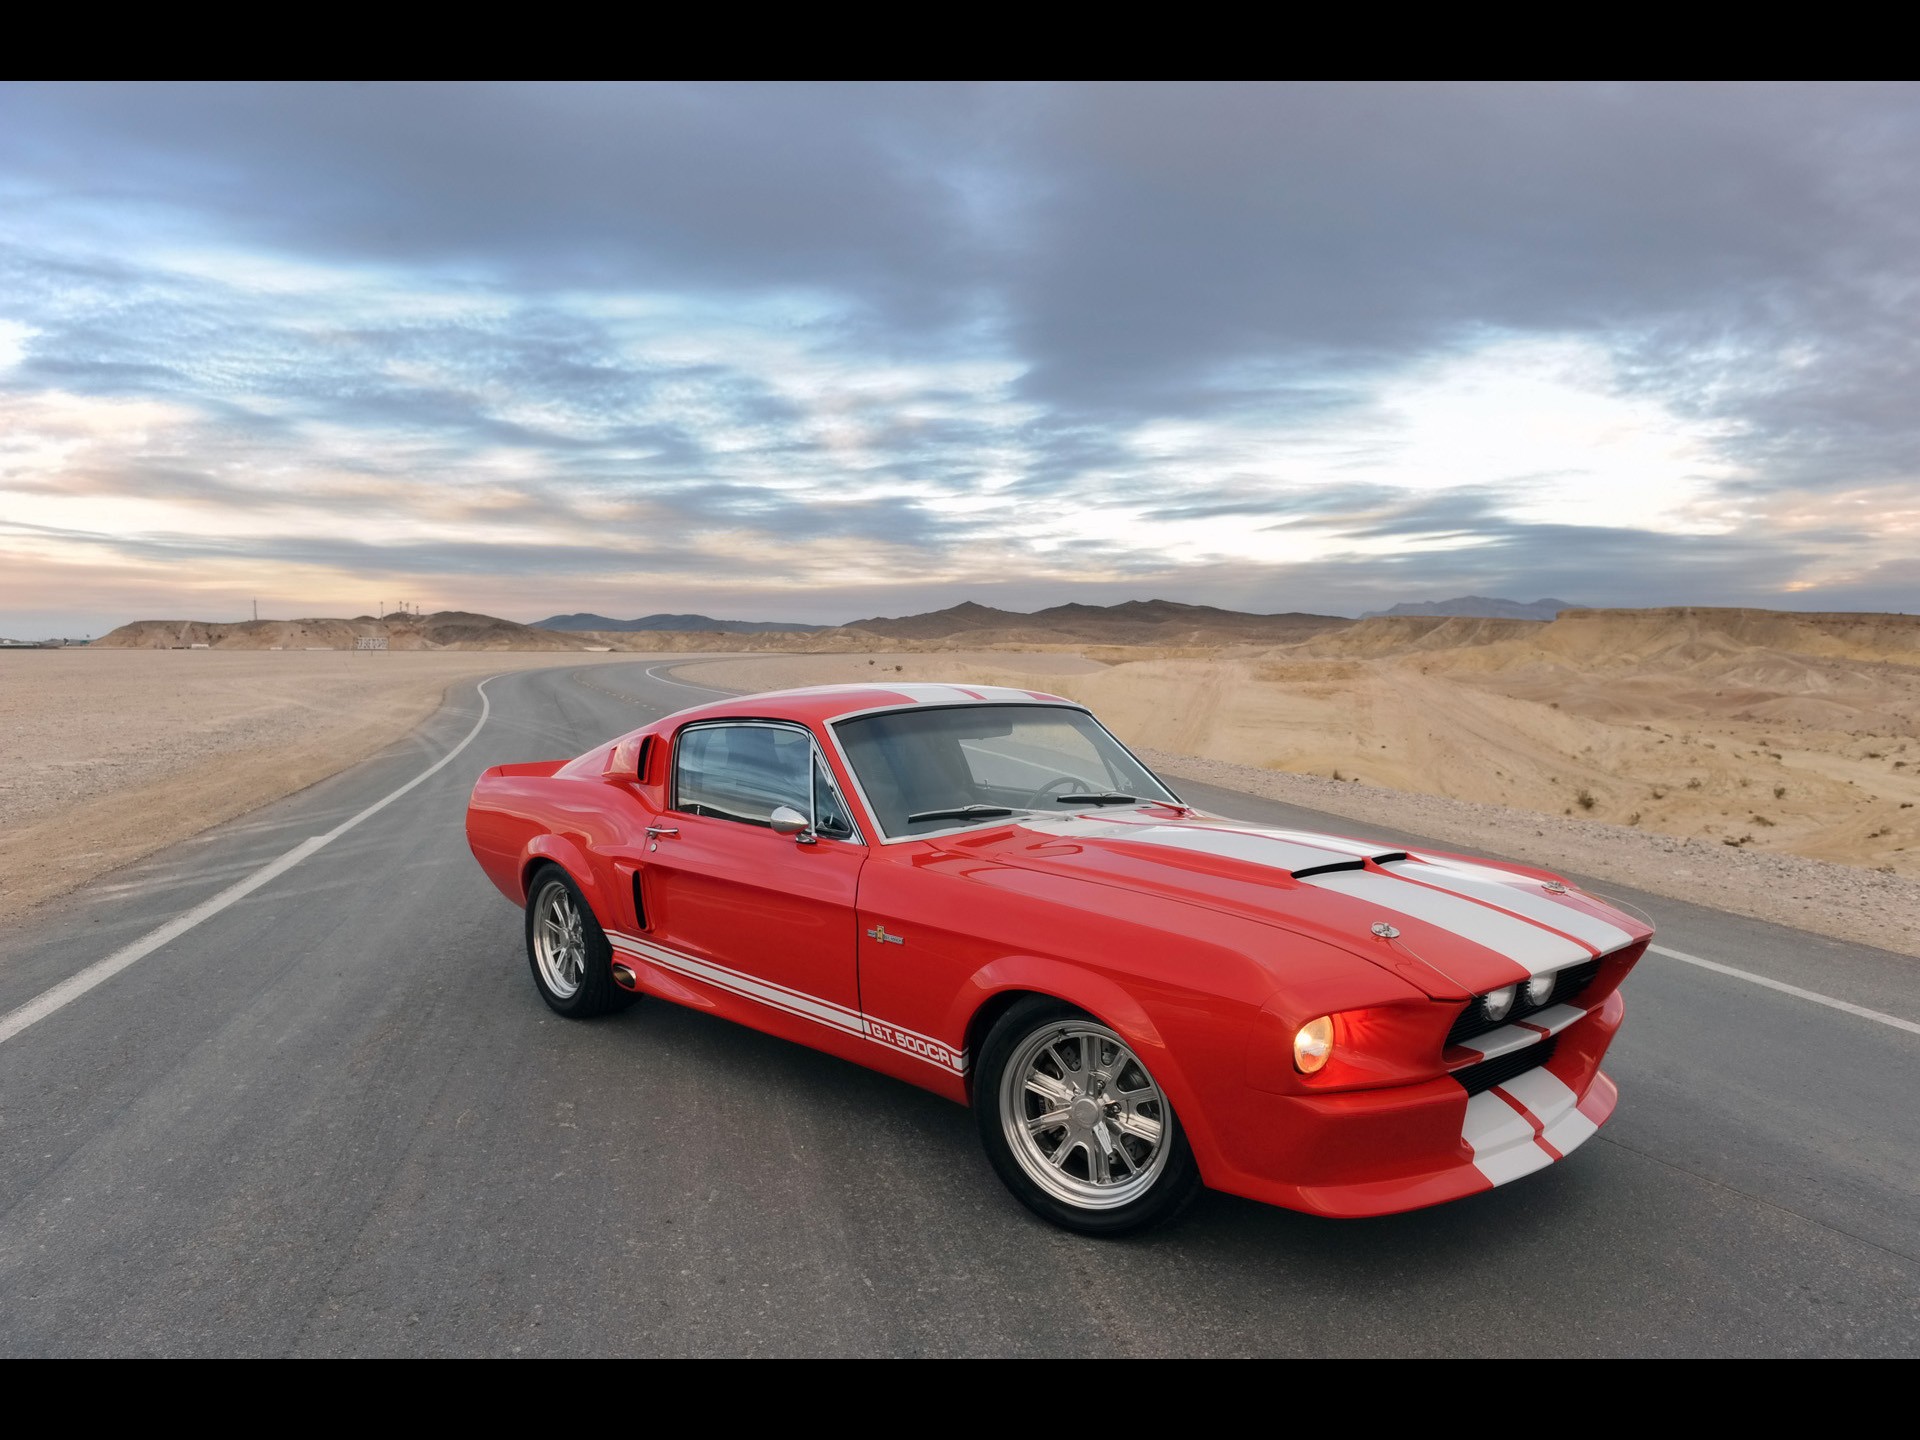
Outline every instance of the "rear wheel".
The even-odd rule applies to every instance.
[[[568,1018],[586,1018],[626,1008],[638,997],[613,983],[611,945],[572,878],[557,865],[547,865],[536,873],[529,888],[525,933],[529,964],[542,998],[553,1011]]]
[[[984,1147],[1001,1178],[1027,1207],[1056,1224],[1090,1235],[1119,1235],[1160,1223],[1181,1211],[1200,1189],[1198,1168],[1168,1100],[1140,1057],[1113,1029],[1062,1002],[1036,997],[1018,1002],[995,1024],[983,1046],[973,1103]]]

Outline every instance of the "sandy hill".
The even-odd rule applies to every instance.
[[[1029,613],[1007,611],[968,602],[937,612],[897,618],[880,617],[852,622],[841,628],[903,641],[963,641],[971,646],[1021,643],[1172,646],[1292,644],[1352,623],[1344,618],[1300,613],[1262,615],[1162,600],[1148,600],[1101,606],[1069,603]]]
[[[1297,647],[1301,655],[1358,658],[1376,658],[1418,651],[1435,651],[1492,644],[1534,636],[1548,627],[1545,621],[1467,617],[1381,617],[1367,618],[1320,635]]]
[[[1441,601],[1399,603],[1383,611],[1365,612],[1362,619],[1410,617],[1460,617],[1551,621],[1561,611],[1580,607],[1562,600],[1546,598],[1532,602],[1519,602],[1496,597],[1472,595]]]
[[[442,612],[418,616],[396,613],[384,617],[326,618],[251,621],[231,623],[170,620],[134,621],[93,642],[101,648],[164,649],[201,645],[220,650],[321,649],[352,650],[356,637],[385,635],[393,650],[529,650],[580,651],[592,642],[584,638],[529,627],[495,617],[466,612]]]
[[[1920,616],[1906,614],[1790,612],[1737,608],[1671,607],[1664,608],[1569,611],[1538,633],[1542,648],[1580,666],[1691,662],[1758,649],[1816,657],[1920,665]]]

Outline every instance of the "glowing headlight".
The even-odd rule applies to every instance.
[[[1482,999],[1483,1012],[1488,1020],[1496,1022],[1505,1018],[1513,1007],[1516,995],[1516,987],[1509,985],[1489,992]]]
[[[1531,1006],[1536,1008],[1545,1005],[1553,993],[1556,977],[1549,974],[1534,977],[1527,982],[1526,989],[1527,1000]]]
[[[1330,1017],[1320,1017],[1305,1024],[1297,1032],[1292,1043],[1295,1067],[1304,1074],[1312,1074],[1324,1067],[1330,1057],[1333,1041]]]

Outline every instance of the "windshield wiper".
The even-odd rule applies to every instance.
[[[1056,797],[1057,803],[1066,804],[1092,804],[1096,805],[1157,803],[1138,796],[1116,792],[1064,793]]]
[[[966,819],[996,816],[1009,816],[1016,813],[1012,807],[983,804],[971,804],[959,807],[929,810],[910,814],[907,818],[909,823],[940,819]]]

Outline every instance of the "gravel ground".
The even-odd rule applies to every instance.
[[[1570,871],[1771,922],[1920,957],[1920,882],[1875,870],[1649,832],[1628,827],[1264,769],[1135,746],[1142,758],[1167,774],[1346,816],[1389,835],[1397,829],[1520,859],[1550,869]]]

